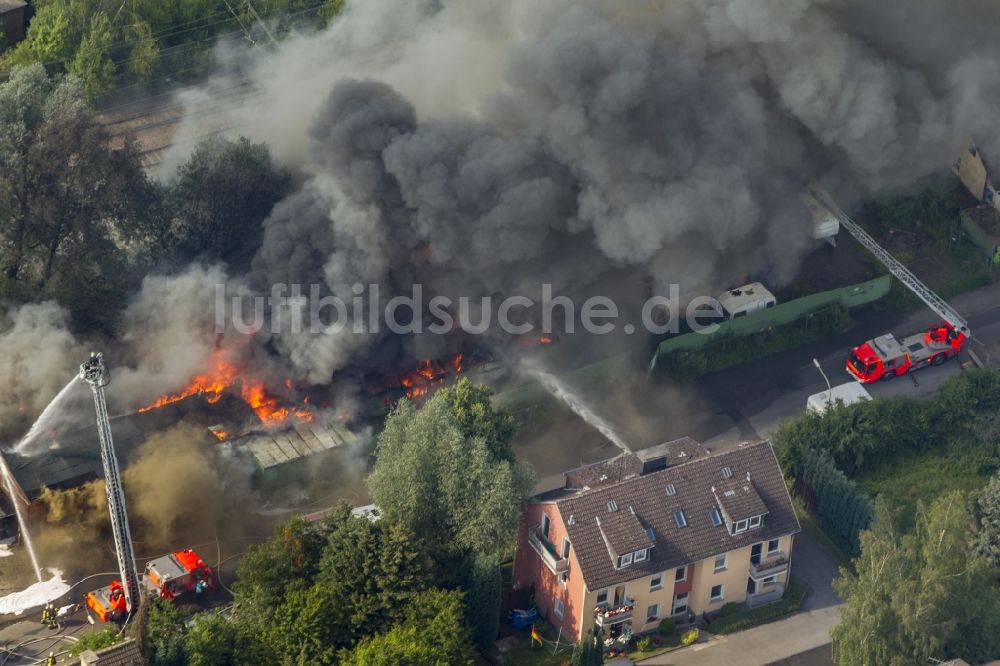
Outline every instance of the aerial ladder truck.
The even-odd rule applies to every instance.
[[[846,370],[861,383],[889,380],[921,368],[940,364],[961,353],[972,334],[965,319],[944,300],[925,285],[907,268],[880,245],[832,201],[826,193],[818,189],[809,189],[812,196],[833,214],[855,239],[868,250],[905,286],[920,298],[928,307],[942,318],[943,324],[898,340],[890,333],[875,338],[853,348],[846,362]]]
[[[137,609],[140,601],[139,579],[136,566],[119,466],[116,457],[104,392],[104,388],[110,381],[110,375],[104,364],[102,353],[93,352],[88,361],[80,366],[79,378],[90,386],[93,392],[96,411],[96,417],[112,532],[121,579],[114,581],[108,586],[86,594],[87,605],[104,622],[122,620]]]

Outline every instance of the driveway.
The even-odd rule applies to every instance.
[[[718,664],[739,664],[747,666],[762,666],[791,658],[802,653],[810,653],[830,643],[829,631],[838,623],[841,605],[830,583],[838,574],[837,563],[806,532],[797,535],[793,553],[792,580],[807,586],[811,591],[800,612],[784,619],[726,636],[717,636],[704,643],[639,662],[644,666],[706,666]]]

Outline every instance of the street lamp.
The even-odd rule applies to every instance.
[[[832,388],[828,378],[823,370],[819,361],[815,358],[813,358],[813,363],[818,370],[821,374],[826,382],[828,387],[828,395],[827,404],[829,405],[832,401]]]

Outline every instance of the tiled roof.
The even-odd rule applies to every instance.
[[[626,507],[620,507],[615,510],[609,510],[595,518],[606,542],[616,555],[630,553],[650,546],[651,542],[643,526],[632,511]]]
[[[98,658],[94,663],[98,666],[145,666],[146,662],[136,641],[130,638],[121,643],[90,653]],[[83,655],[72,662],[67,662],[68,666],[72,666],[84,663]]]
[[[740,521],[755,516],[767,514],[768,509],[756,491],[752,479],[745,477],[741,480],[712,487],[714,494],[729,520],[734,521]]]
[[[800,527],[770,442],[745,443],[725,452],[670,466],[665,469],[629,478],[617,483],[587,490],[579,490],[555,501],[564,521],[572,514],[574,519],[567,530],[588,589],[596,590],[705,559],[714,555],[799,531]],[[613,501],[619,506],[619,513],[635,511],[636,522],[653,530],[654,540],[650,558],[643,562],[617,570],[595,518],[600,518],[603,526],[609,514],[608,501]],[[750,472],[753,489],[768,513],[761,527],[731,537],[726,526],[713,527],[709,511],[717,506],[711,487],[721,487],[735,480],[744,480]],[[673,516],[676,511],[683,511],[686,526],[679,529]],[[725,467],[730,467],[731,477],[727,479],[722,472]],[[666,485],[673,484],[675,493],[669,496]]]

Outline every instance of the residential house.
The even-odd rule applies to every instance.
[[[712,614],[731,601],[756,606],[782,597],[790,572],[793,538],[801,529],[770,441],[734,443],[709,447],[685,438],[566,472],[564,486],[536,496],[524,510],[513,574],[516,586],[532,586],[539,611],[569,639],[579,639],[596,624],[614,636],[628,623],[636,633],[655,628],[663,617],[686,622],[704,613]]]

